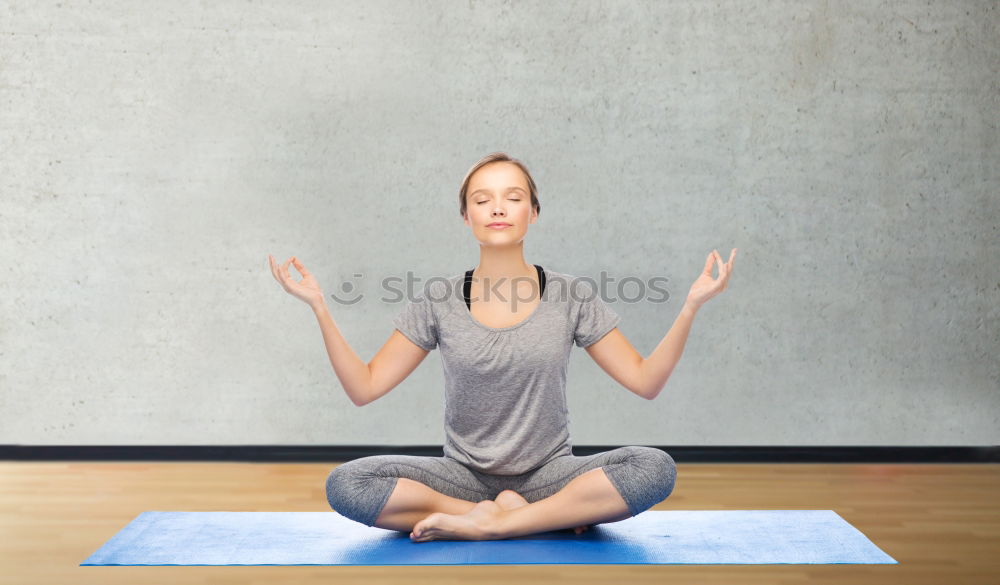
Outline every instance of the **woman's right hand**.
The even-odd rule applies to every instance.
[[[311,306],[324,302],[324,296],[317,282],[310,272],[293,256],[284,264],[279,266],[271,255],[268,255],[270,266],[275,279],[281,284],[285,291],[302,300]],[[295,267],[303,276],[301,282],[297,281],[290,275],[288,267],[289,263],[293,263]]]

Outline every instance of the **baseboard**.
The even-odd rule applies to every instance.
[[[340,462],[373,455],[394,454],[443,457],[442,446],[381,446],[377,445],[321,446],[250,445],[158,446],[143,445],[109,446],[15,445],[0,445],[0,460],[9,461],[233,461],[256,462]],[[995,463],[1000,462],[1000,446],[653,446],[668,452],[677,463]],[[620,446],[573,446],[574,455],[583,456],[611,450]]]

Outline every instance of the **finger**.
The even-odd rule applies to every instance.
[[[720,280],[725,274],[725,265],[722,260],[720,255],[717,250],[713,250],[718,266],[719,276]]]
[[[271,255],[269,255],[269,261],[272,274],[279,283],[284,284],[281,277],[278,272],[277,265],[275,261]]]
[[[730,258],[727,263],[727,274],[726,278],[727,282],[733,271],[734,262],[737,248],[733,248]]]
[[[703,273],[711,276],[714,259],[714,254],[709,252],[703,272]]]
[[[309,271],[298,261],[297,257],[293,256],[292,260],[294,265],[299,272],[304,276],[309,276]]]
[[[290,281],[293,280],[291,275],[288,269],[289,264],[292,262],[292,258],[288,258],[290,259],[282,265],[282,272],[285,278]]]

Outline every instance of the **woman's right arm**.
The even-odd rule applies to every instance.
[[[372,394],[372,375],[368,364],[362,361],[350,346],[337,327],[325,303],[322,301],[311,304],[319,324],[329,359],[334,371],[352,402],[357,406],[362,406],[370,402],[369,398]]]
[[[429,352],[418,346],[396,330],[369,364],[364,363],[352,349],[337,327],[326,305],[324,296],[315,278],[294,256],[281,266],[269,254],[269,262],[273,275],[286,291],[308,304],[313,310],[319,323],[330,363],[348,396],[356,406],[364,406],[389,392],[411,373]],[[301,282],[296,281],[287,270],[290,263],[304,276]]]
[[[420,363],[429,352],[416,345],[395,329],[389,339],[377,353],[369,364],[364,363],[351,348],[338,329],[324,302],[311,304],[320,326],[330,362],[337,376],[349,397],[356,406],[364,406],[382,397],[402,382]]]

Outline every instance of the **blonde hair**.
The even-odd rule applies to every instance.
[[[540,214],[540,204],[538,200],[536,186],[530,173],[524,164],[520,161],[511,157],[503,152],[494,152],[480,159],[468,172],[464,179],[459,193],[460,205],[460,215],[464,218],[467,212],[467,197],[470,180],[474,173],[485,165],[496,162],[509,162],[518,166],[526,177],[529,186],[530,194],[530,202],[536,213]]]

